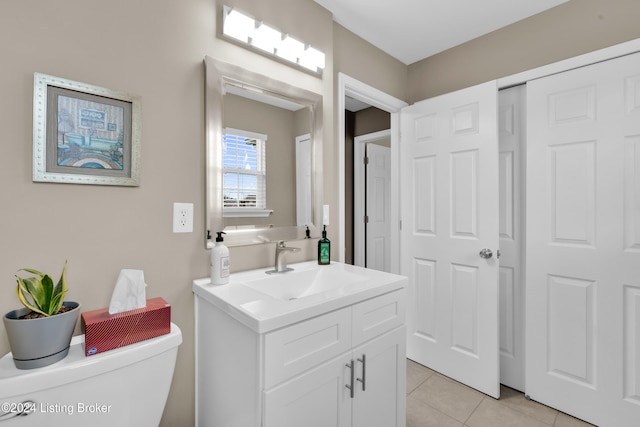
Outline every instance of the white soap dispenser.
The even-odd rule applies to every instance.
[[[229,281],[229,272],[230,268],[229,261],[229,250],[224,244],[222,234],[227,234],[223,232],[217,232],[216,243],[211,252],[211,285],[218,285],[227,284]]]

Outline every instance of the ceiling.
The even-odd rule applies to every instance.
[[[561,4],[569,0],[396,0],[391,1],[369,0],[313,0],[333,13],[334,21],[405,64],[408,65],[473,39]]]

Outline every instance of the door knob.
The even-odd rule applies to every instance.
[[[490,249],[484,248],[479,253],[480,257],[484,259],[490,259],[493,255],[492,251]]]

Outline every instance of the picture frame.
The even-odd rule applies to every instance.
[[[34,73],[33,154],[33,181],[42,182],[128,186],[140,186],[141,137],[141,98],[138,96],[40,73]]]

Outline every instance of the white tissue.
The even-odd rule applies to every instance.
[[[109,307],[109,314],[114,314],[144,307],[146,306],[146,294],[145,290],[146,284],[144,281],[144,274],[142,270],[126,269],[122,269],[120,273],[114,289],[112,295]]]

